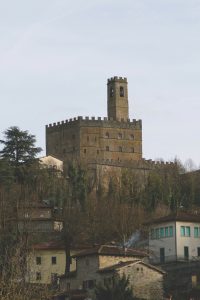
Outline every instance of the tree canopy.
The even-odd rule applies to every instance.
[[[101,286],[97,286],[95,293],[96,293],[96,299],[99,300],[133,300],[135,299],[133,295],[132,289],[129,284],[129,279],[125,277],[125,275],[122,276],[124,277],[118,278],[113,278],[113,284],[109,284],[109,283],[104,286],[100,285]]]
[[[4,140],[0,140],[0,142],[3,146],[3,148],[0,152],[0,157],[7,160],[12,164],[15,166],[17,166],[24,163],[32,162],[38,153],[40,153],[42,149],[40,147],[36,147],[35,145],[36,141],[35,136],[31,134],[30,135],[28,131],[23,131],[18,128],[20,127],[14,126],[8,128],[8,129],[4,131],[4,135],[5,139]]]

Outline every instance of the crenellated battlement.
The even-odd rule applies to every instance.
[[[115,82],[126,82],[127,84],[127,78],[125,77],[121,77],[115,76],[113,77],[112,77],[107,80],[108,84],[109,84],[109,83],[114,81]]]
[[[176,163],[172,162],[156,161],[143,159],[139,160],[133,160],[129,161],[121,160],[105,159],[102,159],[98,160],[94,160],[90,162],[90,164],[110,166],[124,168],[138,169],[142,169],[151,170],[157,168],[161,168],[173,166]]]
[[[118,120],[113,120],[113,118],[101,117],[93,117],[95,116],[90,117],[86,116],[86,117],[85,117],[80,116],[76,117],[65,120],[58,122],[51,123],[47,125],[46,124],[46,128],[53,128],[57,129],[63,126],[65,126],[77,124],[79,123],[79,124],[84,126],[84,124],[90,126],[99,126],[108,124],[111,126],[109,126],[110,128],[113,124],[113,127],[117,126],[129,127],[133,126],[134,127],[138,127],[138,129],[141,129],[142,127],[142,120],[138,119],[140,120],[133,119],[131,120],[129,119],[125,121],[124,119]]]

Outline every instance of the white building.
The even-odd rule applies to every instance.
[[[153,263],[163,263],[175,261],[200,260],[200,215],[194,215],[182,213],[178,213],[171,215],[165,216],[148,223],[149,227],[149,243],[150,261]]]

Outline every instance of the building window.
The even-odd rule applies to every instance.
[[[122,152],[122,148],[123,147],[119,146],[119,152]]]
[[[41,273],[40,272],[36,272],[36,281],[40,281],[41,279]]]
[[[132,140],[134,140],[134,135],[132,133],[130,136],[131,141]]]
[[[89,136],[87,136],[87,140],[89,143]]]
[[[184,237],[190,237],[190,227],[188,226],[181,226],[181,236]]]
[[[106,146],[106,151],[109,151],[109,146]]]
[[[36,265],[41,265],[41,257],[36,257]]]
[[[83,281],[83,289],[93,289],[95,287],[96,281],[94,280],[85,280],[87,281]]]
[[[122,139],[122,133],[118,133],[118,139]]]
[[[51,258],[52,264],[53,265],[57,264],[57,258],[54,256]]]
[[[124,87],[120,86],[120,97],[124,97]]]
[[[99,150],[97,150],[97,155],[99,155]]]
[[[113,97],[114,95],[114,90],[112,86],[110,89],[110,97]]]
[[[170,227],[165,227],[157,228],[153,229],[152,227],[150,234],[151,239],[157,239],[164,238],[173,237],[173,226],[168,226]]]
[[[200,257],[200,247],[197,247],[197,256]]]
[[[196,238],[200,237],[200,228],[198,227],[194,227],[194,237]]]
[[[165,234],[164,228],[160,228],[160,238],[163,238],[164,236],[164,232]]]
[[[109,138],[109,134],[110,133],[106,132],[105,137],[108,138]]]
[[[86,154],[87,150],[85,148],[84,150],[84,154]]]
[[[134,151],[134,147],[132,147],[131,150],[132,153],[136,152]]]

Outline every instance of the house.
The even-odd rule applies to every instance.
[[[60,286],[61,291],[84,290],[88,291],[88,296],[94,299],[94,290],[97,284],[112,284],[114,276],[122,277],[124,273],[130,280],[130,287],[132,285],[135,296],[142,299],[162,299],[163,295],[163,277],[165,272],[157,268],[146,263],[148,255],[142,251],[134,249],[124,249],[119,247],[106,245],[101,245],[82,251],[74,256],[76,259],[76,272],[72,272],[66,277],[61,277]]]
[[[190,295],[194,299],[200,299],[199,296],[193,296],[199,293],[200,281],[200,215],[181,212],[177,212],[177,213],[159,218],[145,224],[149,226],[149,247],[150,263],[161,265],[163,270],[165,270],[167,274],[164,283],[164,290],[169,293],[174,297],[171,299],[190,299]]]
[[[56,158],[50,155],[49,155],[47,156],[46,156],[39,158],[39,162],[41,167],[44,168],[51,170],[54,170],[60,177],[63,172],[63,161]]]
[[[26,281],[30,283],[50,284],[56,280],[59,275],[63,275],[65,272],[66,259],[65,248],[62,242],[55,241],[45,242],[33,245],[30,250],[27,262],[27,272]]]
[[[48,284],[57,283],[58,276],[64,275],[65,271],[66,263],[66,254],[64,242],[60,240],[54,240],[52,241],[44,242],[32,245],[30,249],[28,258],[27,263],[27,282],[31,283]],[[70,255],[72,256],[79,252],[87,246],[81,245],[77,246],[73,246],[70,251]],[[70,256],[70,273],[76,271],[76,259]]]
[[[17,219],[18,229],[21,232],[30,232],[41,233],[50,232],[61,231],[63,227],[63,223],[60,219],[55,216],[54,215],[54,208],[50,205],[48,205],[44,203],[39,203],[35,202],[37,203],[29,203],[25,205],[18,208],[18,215]]]
[[[188,214],[180,212],[179,213],[173,214],[163,217],[154,220],[145,224],[149,226],[149,243],[150,261],[153,263],[164,263],[176,261],[185,261],[200,260],[200,215]]]

